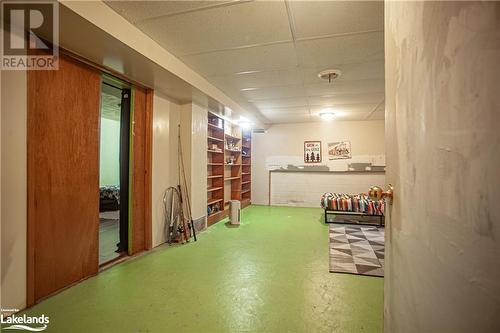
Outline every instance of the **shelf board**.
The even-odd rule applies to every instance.
[[[242,190],[241,193],[243,194],[251,191],[252,190],[248,189],[246,190]]]
[[[246,157],[249,158],[252,156],[250,155],[243,155],[242,153],[242,157]]]
[[[230,181],[228,180],[233,180],[240,179],[240,177],[238,176],[236,177],[229,177],[224,179],[226,180]]]
[[[232,135],[225,133],[225,135],[226,137],[237,141],[241,140],[241,138],[236,137]]]
[[[247,184],[252,182],[250,181],[246,181],[241,183],[243,184],[241,185]]]
[[[213,204],[217,203],[218,202],[223,201],[223,199],[211,199],[213,200],[208,200],[207,202],[207,206]]]
[[[240,166],[243,164],[225,164],[225,166]]]
[[[206,165],[213,166],[221,166],[224,164],[222,163],[209,163]]]
[[[223,175],[210,175],[212,176],[207,176],[208,179],[219,178],[223,177]]]
[[[211,187],[213,188],[209,188],[208,187],[207,192],[210,192],[220,190],[224,188],[222,187]]]
[[[240,154],[241,152],[241,150],[235,150],[227,149],[228,148],[224,149],[229,152],[236,153]]]
[[[215,212],[208,214],[207,218],[208,217],[211,217],[218,214],[224,213],[224,210],[220,210],[220,211]]]
[[[219,127],[216,125],[209,123],[208,122],[208,127],[212,127],[211,128],[223,131],[224,129],[220,127]]]
[[[222,151],[217,151],[209,149],[207,149],[207,152],[212,153],[218,153],[222,154],[224,152]]]
[[[251,164],[247,163],[243,163],[240,165],[245,166],[251,166]]]
[[[222,139],[217,138],[209,136],[207,136],[208,140],[212,141],[223,142],[225,141]]]
[[[243,173],[242,171],[242,175],[250,175],[252,173]]]

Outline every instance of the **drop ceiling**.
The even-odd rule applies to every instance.
[[[106,4],[224,92],[244,108],[257,114],[269,123],[306,122],[321,120],[317,115],[323,108],[330,107],[335,111],[339,120],[384,120],[384,2],[294,1],[107,1]],[[331,83],[319,79],[317,74],[328,67],[342,70],[342,76]]]
[[[121,112],[121,90],[103,83],[101,94],[101,117],[112,120],[119,121]]]

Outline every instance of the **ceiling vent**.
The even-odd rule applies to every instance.
[[[339,78],[341,75],[341,71],[337,69],[326,69],[328,70],[324,70],[318,73],[318,77],[323,80],[327,80],[330,83],[334,80]]]
[[[260,129],[256,128],[257,129],[253,129],[253,133],[260,134],[266,133],[265,132],[265,130],[264,129]]]

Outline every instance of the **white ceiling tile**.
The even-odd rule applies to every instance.
[[[381,120],[385,119],[385,109],[382,109],[382,110],[372,113],[368,119],[369,120]]]
[[[380,61],[384,59],[384,32],[373,32],[347,36],[343,36],[303,41],[297,42],[297,56],[300,66],[305,67],[327,67],[333,65]]]
[[[379,104],[351,104],[347,105],[337,105],[328,107],[332,109],[334,113],[340,114],[361,113],[359,112],[366,114],[373,111],[377,106]],[[314,106],[310,107],[311,114],[319,114],[323,109],[324,111],[325,107],[317,106]]]
[[[168,50],[178,55],[190,54],[265,43],[288,41],[292,40],[285,6],[283,2],[269,1],[271,2],[245,2],[235,5],[219,7],[172,16],[164,17],[138,22],[137,26]]]
[[[290,68],[285,70],[281,70],[257,72],[225,76],[218,76],[208,77],[208,79],[217,84],[229,84],[238,89],[246,89],[250,90],[253,88],[260,88],[273,86],[294,85],[302,83],[302,76],[300,70],[296,68]]]
[[[297,96],[304,95],[304,87],[301,85],[291,85],[289,86],[282,86],[261,88],[254,90],[246,91],[242,91],[242,93],[248,100],[259,99],[272,99],[292,97]]]
[[[318,77],[318,73],[328,68],[331,69],[337,69],[341,71],[341,76],[333,82],[348,80],[346,81],[370,79],[384,79],[385,73],[384,60],[378,60],[378,61],[350,64],[344,64],[336,65],[334,64],[327,66],[301,68],[303,82],[307,84],[321,83],[325,83],[326,81]]]
[[[278,116],[274,115],[275,116],[269,116],[268,119],[272,121],[274,123],[285,123],[302,122],[306,122],[311,121],[313,120],[311,116],[307,114],[302,114],[304,115],[282,115]]]
[[[352,94],[371,93],[377,93],[384,92],[385,87],[385,83],[383,79],[374,79],[370,80],[336,81],[332,83],[325,83],[306,85],[305,90],[308,96],[319,96],[331,94],[343,94],[348,93]]]
[[[305,106],[301,106],[303,107],[287,107],[277,108],[261,109],[261,111],[266,117],[268,116],[272,117],[273,116],[294,115],[309,115],[309,107]]]
[[[129,21],[134,23],[140,20],[183,12],[191,10],[200,9],[209,6],[219,5],[225,3],[230,3],[234,1],[147,1],[147,4],[143,1],[119,1],[114,0],[110,1],[105,1],[106,4]]]
[[[276,70],[281,68],[296,67],[297,63],[293,43],[285,43],[241,49],[229,50],[196,55],[185,56],[181,58],[186,64],[202,75],[206,77],[218,75],[225,75],[248,71]]]
[[[290,6],[295,28],[295,33],[297,38],[309,37],[354,32],[374,30],[383,30],[384,26],[384,5],[383,1],[369,1],[365,2],[351,1],[290,1]]]
[[[361,121],[366,120],[366,119],[369,114],[370,113],[355,112],[353,113],[346,113],[338,115],[335,118],[335,120],[342,121]]]
[[[255,100],[250,100],[250,102],[260,109],[273,108],[287,107],[302,106],[308,106],[308,97],[292,97],[290,98],[267,99]]]
[[[313,106],[341,105],[344,104],[369,103],[380,103],[384,98],[384,92],[377,93],[357,94],[348,93],[344,94],[338,94],[319,96],[312,96],[308,98],[309,104]]]
[[[108,119],[115,120],[119,121],[121,112],[121,90],[107,85],[103,85],[101,96],[101,117]]]

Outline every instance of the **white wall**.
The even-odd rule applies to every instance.
[[[192,112],[191,153],[191,182],[192,194],[191,199],[193,220],[207,216],[207,138],[208,116],[208,112],[206,108],[193,104]]]
[[[153,103],[153,140],[152,185],[152,235],[153,247],[160,245],[166,241],[163,205],[163,196],[166,188],[178,185],[177,167],[178,159],[177,155],[178,135],[178,125],[180,122],[180,106],[171,102],[161,95],[155,92]]]
[[[317,140],[322,141],[322,149],[323,161],[327,164],[327,143],[345,140],[351,141],[352,155],[384,155],[385,151],[384,144],[384,121],[332,121],[330,122],[321,122],[294,124],[285,124],[273,125],[263,134],[252,134],[252,203],[268,205],[269,201],[269,172],[266,168],[266,159],[275,156],[298,156],[301,160],[303,156],[303,141]],[[298,188],[307,181],[308,174],[300,173],[296,173],[285,176],[294,183],[290,188]],[[328,181],[329,174],[322,174],[314,178],[319,181],[312,186],[319,186]],[[281,205],[284,201],[292,205],[296,198],[290,190],[290,197],[280,197]],[[304,205],[304,202],[319,202],[319,198],[313,198],[314,194],[298,200],[303,202],[297,205]],[[351,175],[344,175],[346,182],[357,183],[353,179],[347,180]],[[335,191],[334,187],[328,191]],[[319,206],[315,203],[314,207]]]
[[[320,198],[325,192],[348,193],[366,193],[372,185],[385,186],[385,173],[336,173],[314,172],[271,172],[271,205],[284,206],[313,207],[320,207]]]
[[[192,216],[194,220],[206,217],[207,213],[206,209],[207,195],[207,142],[208,112],[206,108],[198,105],[189,103],[181,106],[181,136],[186,174],[190,197]]]
[[[500,2],[396,2],[385,2],[386,82],[387,181],[395,185],[394,203],[386,221],[385,332],[500,332],[500,211],[497,206],[500,195],[500,75],[498,62],[500,58]]]
[[[23,309],[26,305],[26,256],[27,216],[26,199],[27,195],[26,178],[26,164],[27,102],[26,71],[2,71],[1,76],[1,208],[1,307],[5,309]]]

